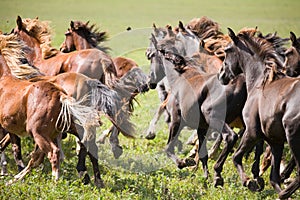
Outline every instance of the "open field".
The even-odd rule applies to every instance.
[[[161,119],[155,140],[149,141],[142,137],[145,133],[157,107],[159,102],[156,91],[151,91],[143,95],[139,95],[132,120],[136,125],[137,140],[130,140],[120,136],[121,143],[124,153],[119,160],[114,160],[108,142],[99,148],[99,160],[102,167],[102,177],[106,185],[105,189],[98,189],[91,184],[83,186],[77,176],[76,169],[77,158],[74,149],[75,141],[72,136],[63,141],[63,147],[66,157],[62,165],[62,178],[55,184],[51,179],[51,167],[49,162],[46,158],[43,166],[34,170],[22,181],[10,186],[5,186],[5,182],[10,179],[17,171],[12,155],[7,151],[9,158],[9,177],[0,177],[0,199],[212,199],[276,199],[277,195],[269,183],[269,172],[263,176],[266,183],[265,189],[259,193],[252,193],[242,186],[230,155],[224,166],[223,175],[225,183],[224,188],[213,188],[213,160],[209,160],[209,170],[211,174],[208,180],[204,181],[201,169],[194,173],[188,169],[179,170],[163,152],[167,141],[168,133],[167,125]],[[106,45],[112,49],[110,53],[113,56],[123,55],[134,59],[147,74],[149,70],[149,64],[145,56],[145,50],[148,46],[152,23],[162,26],[169,24],[176,26],[179,20],[185,23],[195,17],[207,16],[220,24],[224,34],[228,26],[237,31],[244,27],[257,27],[264,33],[277,31],[278,35],[282,37],[288,37],[291,30],[300,37],[300,1],[290,0],[268,0],[264,1],[254,0],[239,1],[235,0],[229,1],[217,0],[213,1],[185,0],[168,1],[164,0],[141,1],[135,0],[120,1],[114,0],[92,0],[84,1],[66,0],[62,1],[54,0],[43,1],[29,0],[1,0],[0,5],[0,31],[9,33],[16,25],[15,21],[18,14],[23,18],[37,18],[50,21],[54,32],[52,45],[58,48],[64,39],[64,33],[67,29],[71,20],[90,21],[91,24],[95,23],[101,29],[107,31],[110,37]],[[22,140],[24,160],[28,161],[28,155],[33,148],[32,141],[29,137]],[[244,163],[249,175],[253,157],[252,153]],[[192,131],[184,130],[181,135],[182,142],[186,140]],[[183,149],[179,154],[184,157],[191,147],[184,145]],[[101,132],[111,125],[106,123],[97,131]],[[292,197],[292,199],[300,199],[300,189]],[[91,165],[88,161],[89,174],[92,175]],[[126,31],[126,27],[131,27],[132,31]]]

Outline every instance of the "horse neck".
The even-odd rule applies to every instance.
[[[174,69],[174,65],[169,61],[163,58],[162,58],[163,60],[163,64],[166,77],[171,88],[175,86],[176,80],[177,82],[179,78],[181,78],[178,72]]]
[[[85,38],[80,36],[75,33],[72,34],[73,37],[74,45],[77,51],[78,50],[89,49],[93,48],[93,47]]]
[[[259,60],[257,59],[255,55],[253,56],[252,56],[248,54],[242,59],[241,58],[242,62],[241,61],[240,66],[242,66],[242,70],[245,75],[246,83],[247,90],[248,94],[254,89],[260,88],[264,78],[264,71],[265,67],[263,63]]]

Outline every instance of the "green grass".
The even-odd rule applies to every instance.
[[[156,91],[151,91],[138,97],[140,105],[136,105],[132,120],[136,125],[137,140],[130,140],[120,135],[121,144],[124,150],[124,155],[118,160],[113,159],[108,141],[99,147],[99,155],[103,180],[107,186],[103,189],[97,189],[92,185],[82,185],[75,170],[77,160],[74,149],[74,137],[69,137],[62,143],[66,158],[61,167],[63,176],[56,184],[51,179],[51,168],[49,162],[46,158],[43,167],[36,168],[22,181],[10,186],[5,186],[5,182],[12,178],[17,172],[12,156],[8,149],[9,163],[9,176],[0,178],[0,199],[276,199],[277,195],[269,183],[268,173],[264,175],[266,186],[265,190],[259,193],[253,193],[242,187],[230,154],[225,164],[223,174],[225,182],[224,188],[213,188],[213,160],[209,160],[209,168],[211,175],[207,181],[203,180],[201,168],[195,174],[188,169],[179,170],[164,153],[168,130],[162,119],[158,125],[157,138],[151,142],[140,137],[145,133],[158,105],[158,99]],[[180,20],[186,23],[194,17],[206,16],[218,22],[225,34],[227,26],[237,31],[244,27],[252,27],[257,26],[264,33],[277,31],[280,36],[289,38],[289,32],[293,31],[300,37],[300,1],[266,0],[268,1],[250,0],[240,1],[236,0],[228,1],[219,0],[211,1],[187,0],[165,1],[158,0],[146,1],[131,0],[123,1],[107,0],[75,1],[71,0],[57,1],[51,0],[45,1],[25,0],[1,0],[0,5],[0,31],[9,32],[16,26],[15,20],[18,15],[24,18],[33,18],[38,16],[40,20],[50,20],[55,34],[53,38],[53,46],[58,47],[64,40],[64,33],[67,29],[71,20],[90,21],[109,33],[110,39],[106,45],[112,48],[111,56],[123,55],[136,60],[145,72],[149,72],[149,63],[145,57],[145,49],[149,43],[149,39],[152,24],[155,23],[159,26],[171,25],[176,26]],[[22,149],[25,161],[28,162],[28,154],[33,148],[32,139],[26,137],[22,142]],[[252,154],[249,159],[245,161],[245,168],[249,175],[253,156]],[[183,158],[189,150],[190,146],[184,146],[182,152],[177,153]],[[182,141],[186,140],[190,131],[186,130],[181,134]],[[110,126],[107,122],[99,129],[99,133]],[[291,197],[295,199],[300,198],[300,190]],[[89,174],[93,174],[88,161]],[[133,29],[129,32],[125,31],[128,26]]]

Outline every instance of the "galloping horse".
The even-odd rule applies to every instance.
[[[20,51],[15,51],[15,47],[19,45],[16,35],[0,35],[1,45],[0,50],[1,76],[0,80],[1,90],[0,98],[1,104],[5,106],[0,109],[1,116],[0,123],[3,128],[8,131],[21,137],[32,136],[36,144],[35,149],[31,154],[31,158],[28,164],[15,178],[12,182],[23,178],[32,168],[37,166],[43,161],[44,155],[47,155],[52,165],[52,174],[56,180],[60,177],[59,172],[61,155],[60,140],[61,131],[76,130],[76,126],[75,122],[81,126],[85,126],[84,137],[92,137],[93,133],[87,131],[91,125],[98,123],[98,114],[95,110],[84,105],[84,99],[77,101],[73,98],[68,96],[62,88],[54,84],[47,81],[41,81],[33,82],[17,79],[11,72],[8,63],[12,64],[15,63],[11,58],[20,58]]]
[[[179,159],[173,152],[174,142],[183,127],[186,126],[197,130],[199,143],[198,153],[203,165],[205,176],[207,176],[207,159],[208,159],[205,141],[205,136],[209,127],[223,134],[225,142],[225,146],[215,166],[215,186],[219,185],[223,185],[224,181],[221,175],[223,165],[227,156],[233,147],[238,137],[231,129],[228,124],[234,121],[237,117],[241,117],[241,113],[246,97],[246,91],[242,89],[245,85],[243,75],[231,82],[230,86],[224,87],[219,83],[216,74],[209,74],[201,72],[197,66],[190,65],[189,58],[184,58],[174,51],[175,44],[167,38],[158,42],[153,35],[152,41],[157,51],[153,55],[154,62],[151,62],[151,68],[150,79],[157,81],[154,77],[166,75],[171,87],[170,98],[174,98],[178,105],[174,107],[176,111],[180,108],[180,114],[172,113],[172,119],[171,123],[168,143],[166,151],[169,157],[176,163],[179,168],[195,164],[187,159],[183,160]]]
[[[138,68],[138,64],[133,60],[122,56],[113,58],[113,62],[115,66],[117,82],[117,88],[114,84],[110,86],[118,92],[119,92],[122,97],[123,102],[128,104],[128,106],[132,105],[132,101],[138,93],[135,91],[144,92],[148,90],[147,83],[147,78],[140,68]],[[108,49],[101,46],[100,42],[104,41],[107,37],[106,33],[94,29],[95,25],[88,26],[88,22],[84,23],[80,21],[71,21],[69,30],[65,34],[65,39],[60,48],[61,51],[68,53],[72,51],[86,49],[94,48],[103,49]],[[99,142],[103,143],[107,136],[110,134],[110,142],[113,154],[115,158],[120,157],[123,151],[118,139],[119,131],[116,127],[112,126],[108,132],[104,132],[100,137]],[[133,107],[124,108],[131,113]],[[123,90],[121,87],[123,82]],[[124,90],[128,90],[127,92]]]
[[[275,51],[274,47],[261,38],[250,37],[243,34],[236,35],[231,29],[228,29],[232,42],[225,50],[226,56],[221,70],[219,76],[220,81],[224,84],[228,84],[231,79],[241,73],[245,73],[248,97],[243,112],[246,129],[239,146],[233,157],[233,160],[242,181],[243,185],[254,191],[260,187],[260,182],[253,181],[245,174],[242,162],[243,155],[254,145],[260,140],[265,139],[270,146],[272,154],[272,164],[270,177],[270,181],[275,190],[279,193],[279,198],[285,199],[292,195],[300,186],[300,152],[299,143],[300,139],[299,110],[299,103],[298,105],[300,86],[300,79],[296,78],[284,77],[284,74],[280,72],[283,66],[283,61],[280,55]],[[284,144],[287,141],[297,166],[297,176],[283,191],[280,186],[280,179],[279,170]]]
[[[97,49],[88,49],[66,53],[62,53],[51,46],[51,29],[46,21],[40,21],[37,19],[22,19],[19,15],[17,18],[17,26],[14,30],[14,33],[18,35],[20,39],[26,43],[28,47],[25,51],[27,55],[27,59],[31,65],[38,67],[43,74],[53,76],[65,72],[74,72],[81,73],[91,78],[95,78],[108,85],[113,84],[116,74],[115,67],[111,58],[111,57],[104,52]]]

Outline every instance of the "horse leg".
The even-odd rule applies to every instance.
[[[294,120],[290,120],[286,119],[288,120],[283,120],[283,124],[285,128],[286,136],[291,152],[292,158],[294,161],[297,167],[297,174],[295,179],[283,190],[279,193],[279,198],[282,199],[286,199],[290,197],[300,186],[300,148],[299,144],[300,144],[299,130],[300,128],[297,122],[296,124]]]
[[[0,162],[1,170],[1,176],[5,176],[8,175],[7,170],[7,163],[6,156],[4,152],[1,152],[1,158]]]
[[[116,159],[117,159],[122,155],[123,151],[122,147],[119,145],[119,141],[118,137],[119,135],[119,131],[115,126],[112,128],[112,132],[109,139],[111,147],[111,149],[115,158]]]
[[[92,139],[88,141],[88,145],[89,149],[87,153],[92,163],[94,175],[94,184],[99,188],[104,188],[104,184],[102,179],[101,178],[99,167],[98,160],[98,148],[96,144],[95,139]]]
[[[288,164],[285,168],[281,173],[280,175],[281,179],[281,183],[282,183],[287,179],[288,179],[296,166],[296,163],[293,157],[292,156]]]
[[[14,179],[10,180],[6,185],[10,185],[18,181],[18,180],[22,180],[31,170],[32,168],[36,167],[40,164],[42,163],[43,159],[45,154],[41,151],[37,144],[36,143],[34,151],[30,154],[31,158],[26,167],[20,172],[16,175],[15,174]]]
[[[234,155],[233,156],[233,162],[237,170],[243,185],[244,186],[248,187],[251,191],[256,191],[260,190],[261,187],[257,181],[250,180],[250,179],[246,174],[244,170],[242,162],[244,154],[253,148],[254,144],[255,146],[256,144],[259,139],[257,133],[258,132],[262,133],[256,128],[251,128],[253,129],[246,129],[242,137],[239,145]]]
[[[23,170],[25,166],[22,159],[21,146],[21,140],[17,135],[9,133],[11,142],[12,144],[12,148],[15,162],[16,162],[18,169],[19,172]]]
[[[111,126],[110,129],[103,131],[103,132],[100,136],[97,142],[101,144],[104,144],[105,143],[105,139],[110,135],[114,126]]]
[[[208,167],[208,153],[206,145],[206,140],[205,136],[207,131],[208,130],[199,128],[197,130],[198,139],[199,143],[198,148],[198,155],[202,164],[203,172],[204,170],[204,175],[205,179],[207,179],[209,174]]]
[[[214,166],[215,173],[214,180],[214,186],[223,186],[224,182],[224,180],[221,175],[222,169],[223,171],[223,166],[226,160],[226,159],[234,146],[238,138],[238,135],[234,133],[234,131],[230,128],[228,124],[224,123],[222,133],[223,140],[225,141],[225,144],[223,149],[220,154],[218,159],[217,160],[215,165]],[[220,122],[222,121],[217,121],[216,119],[216,122]]]
[[[155,114],[153,119],[151,121],[145,137],[146,139],[151,140],[155,138],[156,137],[155,130],[156,125],[165,109],[165,105],[161,104]]]
[[[260,157],[263,153],[264,142],[261,138],[256,145],[255,148],[255,152],[254,163],[252,164],[252,168],[251,170],[253,175],[254,181],[258,182],[257,183],[260,187],[257,189],[255,190],[260,191],[262,191],[264,189],[265,183],[264,185],[264,181],[261,177],[260,172]]]
[[[218,151],[218,149],[219,149],[223,139],[221,135],[221,134],[218,133],[218,135],[212,147],[209,151],[209,153],[208,157],[211,158],[215,157]]]
[[[280,144],[276,145],[272,145],[271,148],[272,156],[271,165],[270,182],[273,187],[278,193],[281,191],[280,182],[280,164],[282,156],[284,146],[283,144]]]
[[[264,155],[261,166],[260,167],[260,176],[262,176],[267,169],[268,169],[271,164],[271,147],[268,145],[265,150]]]

